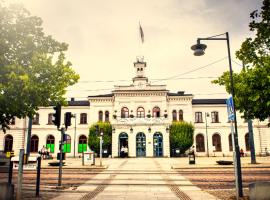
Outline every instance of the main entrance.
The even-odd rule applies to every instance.
[[[163,137],[161,133],[155,133],[153,137],[153,143],[154,157],[162,157],[163,155]]]
[[[146,138],[144,133],[138,133],[136,136],[136,156],[139,157],[145,157],[146,155]]]
[[[117,156],[122,157],[128,157],[128,137],[127,133],[121,133],[119,136],[119,148],[118,152],[120,153],[118,153],[119,155]]]

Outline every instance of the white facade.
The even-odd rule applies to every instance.
[[[99,120],[105,120],[110,121],[113,127],[112,140],[112,157],[118,157],[122,146],[127,146],[129,157],[141,157],[139,156],[152,157],[161,156],[166,157],[170,157],[169,131],[169,127],[173,120],[173,112],[176,112],[176,120],[181,120],[182,116],[184,121],[193,123],[195,127],[194,140],[195,151],[198,156],[205,156],[208,154],[211,156],[231,156],[232,152],[229,147],[229,135],[231,132],[231,127],[227,117],[227,108],[225,103],[225,99],[193,99],[192,94],[183,94],[185,92],[171,93],[167,90],[165,85],[151,85],[145,75],[146,63],[139,59],[134,65],[136,75],[133,79],[132,84],[125,86],[116,86],[111,94],[93,96],[89,96],[87,101],[70,101],[68,107],[62,108],[62,120],[65,112],[70,112],[76,115],[76,127],[75,124],[75,118],[72,119],[72,126],[68,128],[67,133],[70,137],[70,151],[67,156],[79,156],[79,140],[80,136],[88,137],[90,126]],[[38,150],[48,143],[48,135],[54,136],[54,151],[53,155],[55,156],[59,149],[60,133],[54,125],[48,125],[48,117],[49,113],[54,113],[52,107],[39,109],[39,125],[33,125],[32,134],[38,136]],[[20,148],[25,148],[27,136],[27,127],[28,123],[26,119],[16,119],[16,122],[6,134],[0,132],[0,150],[5,150],[6,138],[12,136],[13,138],[13,144],[12,148],[17,156]],[[253,126],[254,138],[256,154],[264,154],[270,150],[270,130],[267,126],[267,122],[260,122],[254,119]],[[245,138],[248,131],[247,123],[242,120],[238,112],[238,131],[239,147],[249,154],[249,148]],[[87,120],[81,123],[82,112],[87,116]],[[216,118],[212,116],[216,111]],[[208,118],[206,112],[210,115]]]

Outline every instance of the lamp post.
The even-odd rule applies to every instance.
[[[230,92],[232,96],[232,99],[234,99],[234,89],[233,74],[231,60],[230,50],[229,33],[227,32],[222,34],[216,35],[210,37],[202,38],[197,38],[197,44],[193,45],[190,49],[194,50],[194,55],[197,56],[201,56],[205,54],[205,49],[208,47],[204,44],[201,44],[200,41],[205,40],[223,40],[227,42],[228,59],[229,63],[230,81]],[[243,196],[242,181],[241,166],[239,149],[238,138],[237,126],[236,113],[235,106],[233,106],[234,122],[234,129],[235,133],[234,136],[235,156],[235,160],[234,165],[235,163],[236,186],[237,198]]]
[[[206,137],[207,151],[207,155],[209,158],[209,152],[208,139],[208,128],[207,121],[207,117],[209,117],[209,113],[205,112],[205,116],[206,128]]]
[[[100,166],[102,166],[102,151],[103,137],[103,130],[101,127],[100,132]]]

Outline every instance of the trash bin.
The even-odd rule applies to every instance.
[[[196,153],[192,152],[188,154],[189,160],[189,164],[195,164],[195,154]]]

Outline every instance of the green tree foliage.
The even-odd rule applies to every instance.
[[[59,102],[64,105],[65,101],[64,95],[67,87],[74,84],[78,81],[79,77],[73,70],[70,62],[66,61],[64,52],[68,49],[68,45],[55,40],[50,36],[45,35],[42,28],[42,21],[40,17],[33,16],[24,8],[20,5],[12,5],[8,7],[3,6],[0,1],[0,90],[0,124],[3,130],[7,129],[9,123],[13,117],[21,118],[26,116],[31,117],[35,114],[39,106],[47,106]]]
[[[235,108],[240,111],[245,119],[253,119],[257,118],[263,120],[270,116],[270,0],[264,0],[261,9],[253,11],[250,15],[252,21],[249,23],[250,30],[255,33],[255,38],[247,38],[242,44],[240,49],[236,53],[237,58],[241,60],[245,66],[240,73],[234,73],[235,91]],[[213,81],[214,84],[225,85],[227,92],[230,92],[229,72],[224,72],[222,76]]]
[[[173,122],[170,129],[170,147],[171,149],[180,148],[180,152],[183,153],[192,146],[193,143],[194,127],[191,123],[190,123],[182,121],[178,122]]]
[[[110,123],[108,122],[98,122],[90,126],[89,133],[88,144],[91,150],[96,151],[94,152],[99,153],[100,147],[100,142],[99,135],[97,135],[96,130],[96,125],[98,125],[99,129],[99,130],[103,129],[103,149],[107,149],[109,155],[110,153],[111,155],[112,141],[112,127]]]

